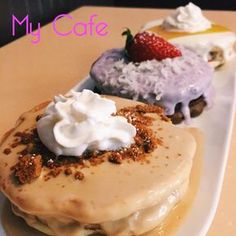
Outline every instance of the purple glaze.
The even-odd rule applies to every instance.
[[[112,49],[107,51],[93,64],[90,72],[91,78],[95,81],[97,86],[103,93],[113,95],[129,98],[142,101],[153,104],[158,104],[164,107],[166,115],[173,115],[177,103],[182,103],[182,109],[186,122],[190,120],[189,102],[203,95],[208,105],[211,106],[212,102],[213,89],[211,83],[213,75],[213,68],[207,63],[197,54],[191,50],[182,46],[178,46],[182,53],[183,57],[177,57],[172,59],[168,58],[161,61],[154,60],[137,63],[129,62],[125,56],[124,49]]]

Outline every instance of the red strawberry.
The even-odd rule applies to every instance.
[[[181,51],[171,44],[164,39],[160,37],[153,33],[144,31],[145,32],[138,33],[133,37],[130,30],[128,28],[126,31],[121,34],[127,36],[125,50],[126,48],[126,53],[129,58],[133,61],[136,62],[140,62],[148,60],[156,59],[157,60],[162,60],[166,58],[172,58],[182,56],[182,55]]]

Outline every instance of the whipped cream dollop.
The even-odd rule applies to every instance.
[[[72,91],[68,98],[61,95],[55,97],[53,102],[47,107],[44,115],[37,123],[37,129],[39,137],[42,142],[46,147],[57,155],[63,155],[78,156],[87,150],[117,150],[124,147],[129,147],[134,141],[134,137],[136,134],[136,130],[134,126],[128,122],[126,118],[119,116],[113,116],[116,112],[116,106],[114,101],[104,98],[97,94],[89,90],[84,90],[81,92]]]
[[[165,18],[162,24],[162,26],[165,30],[169,31],[182,32],[192,32],[190,33],[202,31],[211,28],[211,23],[208,19],[204,17],[200,8],[191,2],[185,6],[178,7],[173,14]]]

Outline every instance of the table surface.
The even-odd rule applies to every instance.
[[[120,36],[124,27],[129,27],[135,32],[139,30],[140,26],[144,23],[151,20],[161,18],[170,13],[170,10],[147,9],[134,9],[94,7],[83,7],[71,13],[74,20],[63,19],[59,23],[60,30],[69,30],[77,21],[83,21],[87,22],[91,14],[98,14],[97,20],[107,22],[109,26],[108,31],[108,35],[103,37],[90,36],[78,37],[74,36],[60,37],[52,30],[52,25],[49,24],[41,29],[41,41],[36,45],[31,43],[32,36],[28,35],[0,49],[0,135],[13,126],[16,119],[22,112],[27,110],[39,103],[50,98],[59,93],[63,94],[76,84],[88,74],[91,64],[104,50],[114,47],[120,47],[124,45],[124,39]],[[214,221],[207,235],[209,236],[236,235],[236,206],[235,202],[236,196],[236,159],[233,154],[236,153],[236,125],[234,128],[229,157],[220,201]],[[234,23],[236,19],[236,12],[216,11],[205,11],[204,14],[213,21],[229,27],[236,32],[236,26]]]

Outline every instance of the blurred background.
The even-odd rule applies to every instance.
[[[103,6],[126,7],[135,7],[158,8],[175,8],[181,5],[185,5],[190,1],[178,0],[142,0],[138,1],[132,0],[133,1],[121,0],[0,0],[0,47],[1,47],[17,38],[11,35],[11,17],[13,13],[18,19],[22,19],[28,14],[31,22],[39,22],[43,25],[49,22],[55,18],[59,14],[68,12],[79,7],[88,5],[93,6]],[[203,9],[214,10],[229,10],[233,11],[236,10],[236,0],[217,0],[211,1],[201,0],[191,1]],[[25,33],[22,26],[22,31],[16,33],[18,37],[22,36]],[[232,20],[236,22],[236,19],[232,19]]]

